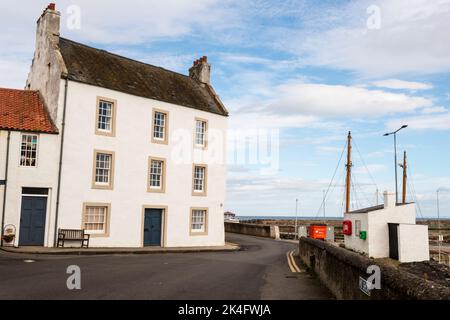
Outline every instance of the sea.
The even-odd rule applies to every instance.
[[[294,216],[237,216],[236,218],[240,220],[240,221],[259,220],[294,220],[297,218]],[[324,220],[343,220],[343,217],[335,217],[329,216],[331,217],[315,216],[316,217],[308,216],[298,216],[297,219],[300,220],[319,220],[317,221]],[[431,217],[418,218],[416,219],[420,221],[427,220],[438,220],[437,218]],[[444,220],[450,220],[450,217],[442,217],[439,219]]]
[[[237,216],[236,218],[240,220],[240,221],[257,220],[294,220],[297,218],[294,216]],[[314,217],[304,216],[298,216],[297,219],[300,220],[343,220],[343,217],[328,217],[318,216]]]

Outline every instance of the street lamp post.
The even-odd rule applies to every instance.
[[[441,262],[441,239],[440,214],[440,209],[439,196],[440,188],[439,188],[436,193],[437,193],[437,208],[438,226],[438,259],[439,265]]]
[[[397,130],[396,131],[384,134],[384,136],[388,136],[393,135],[394,137],[394,141],[395,165],[395,181],[396,199],[396,203],[398,203],[398,192],[397,173],[397,149],[396,136],[399,131],[408,127],[407,125],[403,125],[402,127]]]
[[[296,199],[296,207],[295,212],[296,216],[295,221],[295,239],[298,240],[298,226],[297,228],[298,221],[298,199]]]

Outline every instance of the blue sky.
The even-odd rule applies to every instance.
[[[295,208],[295,199],[300,198],[300,215],[313,216],[318,214],[323,190],[327,189],[345,143],[347,131],[351,130],[359,152],[354,150],[355,191],[352,206],[356,208],[376,203],[376,189],[394,191],[394,167],[392,138],[382,137],[384,133],[405,124],[410,126],[398,135],[399,158],[407,149],[410,166],[410,181],[415,192],[408,192],[408,200],[417,199],[419,204],[418,217],[434,217],[436,213],[436,190],[441,187],[441,213],[450,217],[450,32],[450,1],[407,0],[353,1],[225,1],[207,0],[185,1],[177,0],[155,1],[73,1],[57,1],[57,7],[62,13],[62,36],[186,74],[194,59],[207,54],[212,67],[212,83],[231,113],[230,128],[236,132],[253,129],[261,135],[270,133],[279,156],[272,159],[275,170],[267,171],[264,163],[230,163],[228,176],[226,208],[240,215],[293,215]],[[0,37],[0,87],[23,87],[34,50],[35,21],[48,1],[29,0],[18,10],[13,2],[0,3],[2,33]],[[339,179],[326,201],[326,215],[342,216],[343,180]],[[80,13],[79,28],[72,28],[76,12]],[[337,171],[337,178],[341,177],[345,168],[342,162]]]

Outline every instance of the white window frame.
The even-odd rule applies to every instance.
[[[158,192],[162,193],[165,192],[166,170],[166,159],[163,158],[149,157],[148,166],[149,166],[148,170],[147,183],[148,192]],[[162,164],[161,165],[159,176],[159,180],[160,182],[159,186],[153,186],[152,183],[152,176],[157,174],[152,171],[154,169],[153,164],[154,162],[158,162]]]
[[[112,133],[113,127],[113,122],[114,104],[111,102],[103,100],[99,100],[98,107],[97,128],[97,130],[103,132],[108,133]],[[103,129],[102,126],[106,126]],[[107,128],[109,125],[109,129]],[[109,108],[109,110],[106,109]]]
[[[208,121],[204,119],[196,118],[195,121],[195,126],[194,145],[197,147],[202,148],[206,148],[207,146],[207,139],[208,125]],[[199,138],[201,135],[201,143],[199,143]]]
[[[103,97],[97,97],[95,125],[95,134],[104,136],[115,137],[116,133],[116,126],[117,102],[116,100]],[[109,130],[100,128],[100,123],[101,123],[100,119],[101,115],[100,108],[102,104],[106,104],[111,106],[111,111],[109,116],[110,118],[110,128]]]
[[[109,236],[109,225],[111,210],[111,204],[95,203],[84,203],[83,207],[82,228],[89,234],[94,237]],[[98,221],[88,221],[88,211],[89,209],[97,210],[104,209],[103,219]],[[90,229],[86,228],[86,224],[97,225],[103,225],[103,229]],[[97,214],[94,212],[90,214]]]
[[[22,133],[21,136],[19,154],[19,166],[25,168],[36,168],[38,165],[39,144],[39,136],[38,134],[26,133]],[[36,137],[36,147],[35,154],[34,165],[30,165],[22,164],[22,160],[23,142],[24,137]],[[28,150],[30,151],[25,150],[25,152],[32,152],[32,150]],[[28,157],[25,157],[25,163],[27,158]]]
[[[190,235],[207,235],[208,233],[208,208],[191,208],[190,215]],[[201,229],[194,229],[194,225],[201,225]],[[201,220],[199,220],[199,214],[203,214]]]
[[[94,150],[93,169],[92,188],[97,189],[113,189],[114,179],[114,168],[115,156],[114,152],[110,151],[98,150]],[[98,167],[98,163],[97,159],[99,155],[104,155],[109,156],[109,168],[102,168]],[[96,179],[101,176],[97,175],[97,170],[107,170],[108,174],[108,182],[101,182]]]
[[[203,165],[195,164],[193,166],[192,191],[194,196],[206,196],[207,188],[207,165]],[[197,168],[203,169],[199,172],[197,172]],[[202,188],[200,189],[197,188],[200,184]],[[198,173],[202,172],[202,176],[198,174]],[[201,180],[201,184],[197,183]]]
[[[168,138],[169,116],[169,112],[168,112],[164,110],[157,109],[153,109],[152,126],[152,130],[151,134],[152,138],[152,142],[160,144],[168,144]],[[156,136],[157,132],[159,136],[159,134],[162,133],[162,137]],[[163,115],[163,118],[158,118],[159,115]],[[161,128],[158,131],[157,128]],[[159,123],[156,122],[159,121]]]

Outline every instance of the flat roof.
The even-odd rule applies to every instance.
[[[380,205],[374,206],[360,209],[348,212],[348,214],[352,214],[367,213],[384,209],[384,204],[382,204]],[[409,202],[404,204],[400,203],[396,204],[396,207],[399,207],[405,205],[411,204],[414,202]]]

